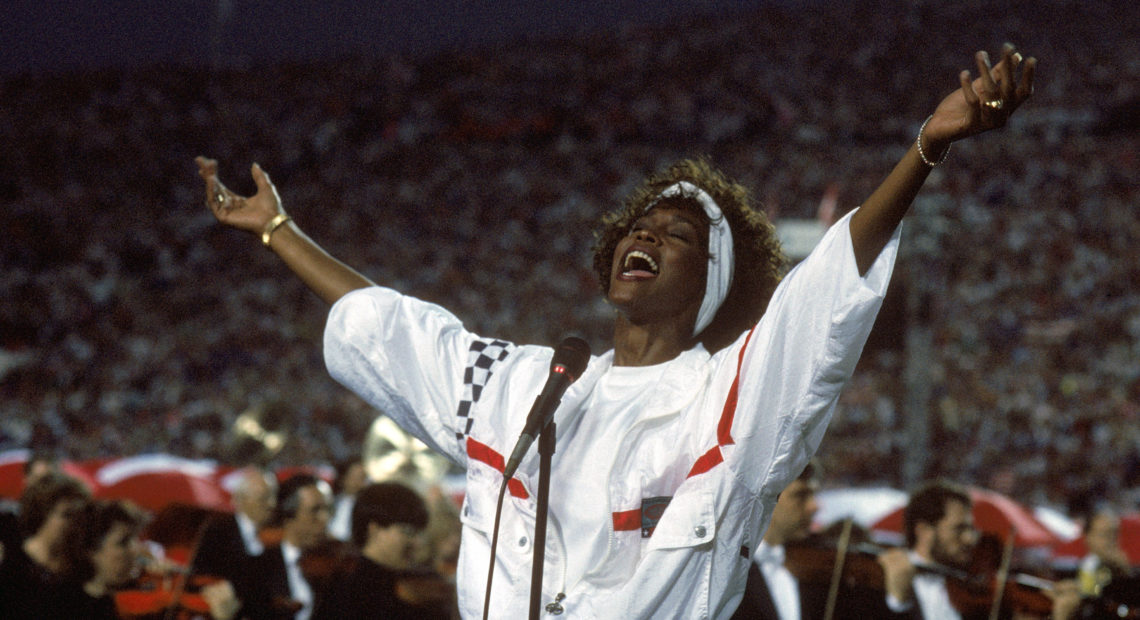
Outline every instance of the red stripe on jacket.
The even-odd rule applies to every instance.
[[[693,465],[686,477],[692,477],[706,472],[723,461],[723,456],[719,446],[734,444],[731,432],[738,401],[739,386],[742,363],[755,328],[749,331],[738,355],[736,373],[724,404],[717,428],[717,444],[704,453]]]
[[[468,437],[466,447],[468,457],[488,465],[503,474],[505,468],[505,460],[503,456],[489,446]],[[526,499],[530,496],[522,483],[513,476],[507,483],[510,494],[515,497],[522,499]]]

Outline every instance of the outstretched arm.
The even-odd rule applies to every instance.
[[[280,257],[293,272],[323,300],[331,305],[352,290],[375,285],[370,280],[329,254],[301,231],[285,213],[276,190],[266,173],[255,162],[250,170],[257,187],[256,194],[248,198],[234,193],[223,185],[217,177],[217,161],[203,157],[196,157],[199,173],[206,183],[207,204],[219,221],[229,226],[256,234]]]
[[[1009,43],[1003,47],[1001,62],[991,67],[988,53],[980,51],[974,55],[980,77],[972,80],[970,72],[965,70],[959,74],[960,88],[946,97],[924,125],[916,141],[884,181],[866,200],[849,222],[856,260],[860,273],[866,273],[889,239],[910,206],[933,166],[940,162],[952,142],[1005,125],[1009,117],[1032,93],[1036,58],[1023,59]],[[1014,78],[1018,69],[1021,75],[1019,81]]]

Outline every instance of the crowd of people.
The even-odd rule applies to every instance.
[[[82,482],[65,474],[51,458],[34,457],[25,464],[25,488],[18,503],[0,510],[0,615],[14,620],[62,617],[115,620],[162,618],[258,619],[389,618],[455,620],[459,514],[450,499],[396,480],[375,482],[358,475],[359,459],[344,461],[331,482],[308,473],[281,474],[255,464],[241,468],[235,482],[232,512],[210,512],[188,527],[188,556],[173,560],[174,542],[155,535],[163,518],[139,509],[128,500],[94,500]],[[779,496],[771,522],[753,553],[746,588],[733,619],[892,618],[898,620],[991,617],[996,605],[1003,617],[1071,619],[1130,617],[1140,603],[1135,587],[1140,575],[1120,550],[1119,517],[1111,507],[1094,508],[1085,524],[1089,551],[1075,571],[1039,570],[1034,581],[1021,574],[1003,597],[979,587],[977,576],[997,572],[1001,540],[975,528],[968,489],[946,480],[929,480],[910,495],[904,514],[905,547],[881,547],[871,543],[869,533],[848,523],[825,531],[813,531],[818,491],[826,476],[815,459]],[[348,532],[335,524],[343,506],[348,506]]]
[[[816,496],[826,476],[815,460],[781,494],[768,529],[753,556],[744,597],[733,618],[741,620],[812,620],[822,618],[865,618],[911,620],[996,618],[1086,620],[1134,616],[1140,605],[1140,573],[1127,563],[1120,545],[1118,515],[1105,505],[1092,509],[1085,524],[1089,550],[1076,570],[1024,570],[1024,563],[1005,559],[1005,541],[997,533],[978,530],[970,489],[945,479],[924,481],[908,496],[903,512],[904,544],[886,547],[874,544],[869,533],[848,521],[823,531],[813,531],[813,518],[820,506]],[[992,582],[977,577],[981,575],[998,575]],[[1009,587],[988,587],[1004,581]]]
[[[450,620],[456,618],[454,567],[458,546],[458,513],[450,499],[399,481],[363,482],[349,494],[336,478],[340,492],[335,494],[327,480],[306,472],[279,476],[258,464],[240,469],[231,511],[206,511],[180,527],[187,530],[178,542],[169,538],[178,518],[151,514],[126,499],[94,499],[83,482],[67,474],[50,458],[38,457],[27,462],[24,490],[17,505],[0,510],[0,617],[13,619],[78,618],[93,620],[141,620],[146,618],[279,619],[408,618]],[[330,525],[337,505],[351,496],[348,536]],[[186,558],[167,556],[177,545],[186,548]],[[162,527],[166,535],[154,536]]]
[[[201,188],[190,161],[203,152],[229,163],[260,161],[288,191],[304,229],[361,270],[421,299],[441,302],[478,332],[548,345],[570,330],[600,341],[613,313],[598,297],[587,254],[590,226],[648,170],[698,149],[751,188],[774,219],[816,217],[820,196],[837,184],[841,209],[851,209],[914,136],[934,97],[961,65],[959,33],[990,35],[979,48],[1016,36],[1022,49],[1048,51],[1049,75],[998,143],[982,139],[957,146],[915,204],[901,251],[916,257],[896,273],[891,291],[905,294],[900,324],[879,324],[819,453],[838,484],[904,483],[898,464],[911,441],[903,418],[914,415],[902,377],[916,364],[929,374],[930,459],[925,472],[996,487],[1029,502],[1064,506],[1080,494],[1133,498],[1140,483],[1140,357],[1140,266],[1126,259],[1140,238],[1136,152],[1138,60],[1118,52],[1129,35],[1124,1],[1085,6],[1050,1],[1027,8],[972,2],[902,4],[878,0],[826,7],[780,8],[608,34],[518,43],[421,59],[395,57],[284,64],[266,69],[163,67],[4,77],[0,89],[0,223],[8,239],[0,249],[0,446],[58,450],[75,459],[155,451],[226,460],[232,421],[251,407],[286,403],[290,413],[282,462],[336,462],[357,450],[376,412],[328,378],[318,343],[327,312],[250,238],[218,226],[201,205]],[[907,358],[908,330],[932,328],[928,359]],[[246,179],[245,170],[222,170],[229,179]]]

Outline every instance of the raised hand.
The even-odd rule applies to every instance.
[[[250,197],[244,197],[233,192],[224,186],[218,178],[216,160],[199,156],[194,159],[199,168],[199,174],[206,183],[206,202],[208,207],[219,221],[232,227],[260,234],[264,232],[268,224],[278,215],[284,213],[280,198],[268,176],[256,163],[251,166],[251,173],[257,188],[256,194]]]
[[[954,141],[986,131],[1004,126],[1014,111],[1032,95],[1035,69],[1037,62],[1035,58],[1025,58],[1009,43],[1003,45],[1001,61],[991,67],[988,52],[979,51],[974,55],[979,76],[973,79],[970,71],[964,70],[959,74],[960,88],[943,99],[923,129],[922,142],[928,153],[941,153]]]
[[[256,194],[249,197],[238,195],[224,186],[217,177],[217,161],[198,156],[195,160],[199,168],[199,174],[206,183],[206,205],[219,221],[232,227],[260,235],[263,243],[272,249],[299,278],[327,303],[331,304],[350,291],[374,285],[370,280],[326,252],[302,232],[285,213],[278,193],[268,176],[256,163],[251,166],[251,173],[257,188]]]

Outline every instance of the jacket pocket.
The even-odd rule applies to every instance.
[[[703,489],[673,497],[649,540],[647,551],[692,547],[710,543],[715,540],[717,524],[715,515],[713,494],[711,489]]]

